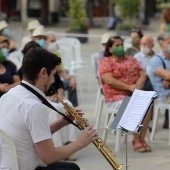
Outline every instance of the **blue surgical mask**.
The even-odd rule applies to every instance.
[[[168,48],[166,52],[169,54],[170,54],[170,45],[169,43]]]
[[[6,57],[7,57],[9,53],[8,48],[2,48],[1,50],[5,58]]]
[[[36,41],[42,48],[46,48],[46,41],[43,39],[38,39],[40,40],[36,40]]]
[[[2,33],[4,33],[2,34],[8,36],[9,34],[9,29],[7,28],[5,29],[4,29]]]

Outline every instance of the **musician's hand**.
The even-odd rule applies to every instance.
[[[75,118],[70,114],[66,112],[65,114],[67,117],[73,121],[74,121]],[[82,117],[84,114],[82,111],[83,110],[77,109],[74,110]],[[70,123],[66,120],[65,119],[63,116],[65,123],[65,125],[69,125]]]
[[[58,97],[57,99],[56,95],[51,95],[53,96],[46,96],[46,99],[54,102],[58,103]]]
[[[98,138],[98,134],[96,130],[96,128],[95,130],[91,124],[90,126],[89,126],[83,130],[82,134],[81,135],[77,140],[82,143],[83,147],[87,146],[88,145],[92,142],[96,140],[98,140],[99,136]]]

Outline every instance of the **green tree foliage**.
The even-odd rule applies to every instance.
[[[70,19],[69,30],[82,30],[86,29],[86,21],[87,15],[86,17],[86,12],[83,6],[83,1],[81,0],[69,0],[69,10],[67,14],[67,15]]]
[[[124,26],[127,27],[131,28],[133,27],[132,22],[137,16],[138,10],[140,4],[140,0],[116,0],[115,2],[119,7],[120,12],[120,16],[123,20],[124,24],[125,22]]]

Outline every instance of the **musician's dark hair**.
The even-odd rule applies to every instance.
[[[25,55],[29,50],[29,49],[39,47],[41,47],[38,43],[34,41],[31,41],[26,44],[21,52]]]
[[[105,47],[104,55],[105,57],[112,56],[112,53],[110,53],[109,48],[113,47],[111,46],[116,42],[114,41],[118,39],[122,40],[123,43],[123,39],[119,36],[113,36],[111,37],[110,37],[106,44],[106,49]]]
[[[42,68],[46,68],[48,76],[51,72],[56,66],[61,64],[61,58],[54,54],[49,52],[46,50],[40,47],[36,47],[38,48],[31,48],[26,54],[23,59],[22,65],[23,79],[25,79],[32,82],[33,83],[35,83],[35,81],[38,77],[38,74]]]

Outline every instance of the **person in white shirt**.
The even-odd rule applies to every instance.
[[[40,47],[35,48],[31,48],[24,57],[23,60],[22,70],[23,72],[23,79],[22,83],[9,91],[0,98],[0,127],[13,141],[15,145],[17,154],[18,161],[18,165],[20,170],[25,170],[29,169],[32,170],[40,166],[42,166],[44,170],[71,169],[79,170],[80,169],[76,164],[72,163],[60,162],[62,160],[68,157],[74,153],[90,144],[92,142],[98,139],[97,133],[95,129],[91,125],[85,128],[80,136],[73,142],[65,146],[55,147],[52,138],[52,134],[59,130],[63,127],[69,124],[64,117],[54,121],[50,126],[49,124],[47,107],[42,103],[42,99],[52,83],[54,82],[54,75],[56,72],[57,66],[60,64],[61,60],[60,58],[53,54]],[[0,169],[12,169],[11,164],[10,157],[7,145],[4,139],[0,136]],[[69,118],[73,121],[74,119],[67,112],[66,114],[67,118]],[[83,115],[80,110],[76,111],[81,115]],[[28,87],[32,89],[32,91],[28,90]],[[24,84],[27,88],[23,86]]]
[[[149,64],[151,59],[154,55],[155,54],[153,50],[154,45],[154,41],[152,37],[150,36],[144,36],[141,38],[140,45],[140,52],[138,52],[138,53],[134,55],[134,59],[135,57],[138,61],[140,65],[143,69],[145,72],[146,73],[146,70],[146,69]],[[144,86],[143,89],[149,91],[149,90],[153,90],[153,88],[149,79],[147,75],[147,73],[146,76],[146,81]]]
[[[32,21],[28,22],[28,26],[27,27],[29,34],[24,36],[21,41],[22,46],[26,46],[24,45],[26,44],[31,41],[32,41],[32,34],[35,29],[40,26],[41,26],[40,22],[37,20],[30,20]]]
[[[9,60],[13,63],[14,63],[17,69],[18,70],[19,70],[22,64],[22,62],[23,56],[22,51],[24,47],[28,42],[32,41],[32,34],[35,29],[40,26],[41,26],[40,22],[37,20],[30,20],[32,21],[28,22],[28,28],[27,28],[29,32],[29,35],[26,35],[22,38],[21,43],[21,47],[17,50],[14,51],[9,54],[8,60]]]

